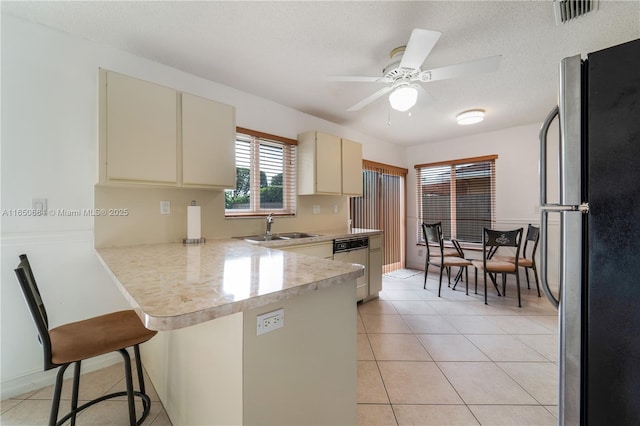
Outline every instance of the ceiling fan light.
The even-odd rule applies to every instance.
[[[389,95],[389,102],[392,108],[399,111],[407,111],[416,104],[418,94],[417,89],[413,86],[404,85],[397,88]]]
[[[478,123],[484,120],[485,115],[485,111],[481,109],[477,109],[473,110],[469,110],[461,113],[456,116],[457,123],[460,125],[468,125]]]

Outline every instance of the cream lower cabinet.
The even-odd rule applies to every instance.
[[[298,195],[343,195],[358,196],[362,195],[362,145],[356,142],[341,138],[337,136],[315,131],[310,131],[298,135]]]
[[[234,107],[112,72],[100,70],[100,183],[117,183],[222,189],[235,187],[235,111]]]
[[[283,250],[302,254],[307,255],[329,259],[333,259],[333,242],[322,242],[320,243],[316,243],[297,245],[286,247],[280,248]]]
[[[378,297],[378,293],[382,290],[382,273],[383,259],[382,236],[371,236],[369,239],[369,263],[368,267],[369,285],[369,299]]]
[[[358,300],[368,300],[377,298],[380,291],[382,291],[382,274],[383,258],[382,235],[369,236],[368,261],[365,267],[366,269],[364,278],[359,279],[359,281],[364,281],[364,289],[359,287]],[[302,244],[279,248],[282,250],[329,259],[333,259],[333,242],[319,242],[321,243]]]

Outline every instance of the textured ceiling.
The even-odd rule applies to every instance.
[[[2,2],[2,12],[55,28],[75,36],[111,46],[274,101],[393,143],[413,145],[541,121],[556,102],[558,62],[564,57],[591,52],[640,37],[640,1],[600,1],[598,11],[556,27],[552,1],[469,1],[283,2],[261,1],[192,2],[186,1],[144,2]],[[383,86],[377,83],[347,83],[325,81],[327,75],[380,75],[393,48],[406,44],[413,27],[441,31],[442,36],[424,63],[423,70],[498,54],[503,56],[498,72],[424,84],[417,105],[408,113],[392,111],[384,97],[355,113],[345,110]],[[457,126],[455,114],[471,108],[484,108],[487,112],[486,121],[473,126]]]

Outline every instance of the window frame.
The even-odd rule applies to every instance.
[[[489,227],[494,228],[496,221],[496,161],[499,155],[489,155],[485,156],[475,157],[421,164],[415,165],[416,175],[416,212],[417,222],[416,227],[417,245],[425,245],[424,237],[422,233],[421,225],[424,221],[422,203],[422,192],[421,172],[425,169],[450,166],[451,174],[449,181],[449,187],[450,201],[449,208],[451,213],[450,218],[450,222],[451,238],[459,239],[456,234],[457,228],[456,205],[457,207],[456,192],[456,166],[463,164],[476,164],[489,162],[491,166],[490,187],[490,193],[491,217]],[[471,247],[477,246],[482,243],[459,240],[464,245]]]
[[[236,127],[235,142],[241,141],[249,143],[250,163],[249,191],[250,207],[246,209],[227,209],[225,204],[225,218],[241,218],[264,217],[270,214],[277,216],[296,216],[297,193],[296,189],[297,155],[296,150],[297,140],[240,127]],[[283,147],[283,195],[283,207],[276,209],[260,208],[260,145]],[[225,190],[225,203],[226,197],[228,190]],[[237,160],[234,168],[238,168]],[[237,145],[234,150],[237,155]]]

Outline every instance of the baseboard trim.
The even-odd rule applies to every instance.
[[[41,389],[54,384],[58,369],[53,369],[48,371],[40,371],[26,374],[22,376],[3,381],[0,385],[0,398],[3,400]],[[92,358],[82,362],[82,375],[108,367],[122,361],[122,356],[117,353],[111,353],[98,357]],[[65,379],[72,376],[73,372],[73,368],[68,368],[65,374]]]

